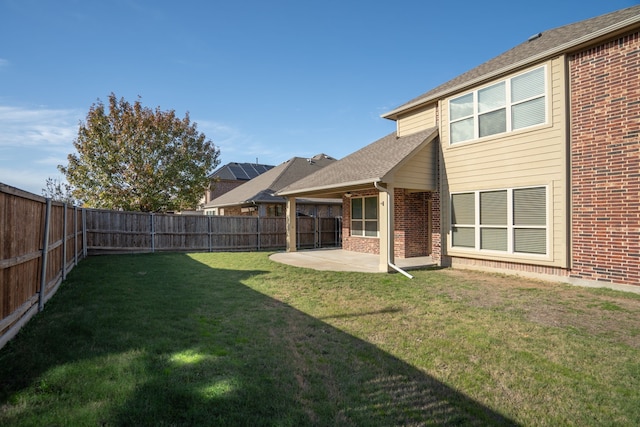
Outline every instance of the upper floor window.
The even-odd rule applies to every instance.
[[[378,237],[378,200],[376,195],[371,197],[355,197],[351,199],[351,236]]]
[[[546,122],[546,67],[542,66],[533,70],[452,99],[449,103],[450,143],[453,144],[501,133],[508,132],[544,123]]]

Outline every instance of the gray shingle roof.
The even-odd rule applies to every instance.
[[[396,119],[399,113],[424,103],[445,97],[457,91],[462,90],[486,80],[548,58],[559,53],[570,51],[590,41],[640,22],[640,5],[638,5],[575,23],[542,32],[539,37],[527,41],[455,78],[413,99],[382,116],[391,119]]]
[[[324,154],[319,154],[311,158],[306,158],[294,157],[224,194],[208,203],[205,207],[218,207],[239,205],[253,202],[258,203],[277,202],[281,203],[285,201],[282,197],[274,196],[275,192],[337,161],[335,159]]]
[[[365,184],[371,185],[375,182],[384,182],[391,172],[420,148],[424,143],[433,140],[437,135],[437,126],[408,136],[398,137],[394,132],[363,148],[305,178],[299,180],[277,193],[282,195],[297,194],[306,192]]]

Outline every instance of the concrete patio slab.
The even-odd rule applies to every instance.
[[[324,249],[304,250],[293,252],[281,252],[273,254],[270,257],[273,261],[293,266],[318,270],[331,271],[345,271],[375,273],[380,273],[379,268],[379,255],[360,253],[334,248],[329,249]],[[429,256],[400,259],[397,259],[395,264],[402,269],[406,270],[431,267],[437,265]]]

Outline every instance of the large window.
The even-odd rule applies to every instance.
[[[451,225],[452,247],[473,249],[480,251],[498,251],[510,253],[547,254],[547,202],[546,187],[533,187],[488,191],[480,191],[452,194],[451,199]]]
[[[544,123],[546,122],[546,72],[544,66],[495,84],[449,100],[450,143],[452,144],[516,130]]]
[[[377,196],[370,197],[355,197],[351,199],[351,236],[378,237],[378,207]]]

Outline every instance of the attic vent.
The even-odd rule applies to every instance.
[[[528,38],[529,43],[530,42],[536,39],[541,37],[542,35],[542,33],[537,33],[533,35]]]

